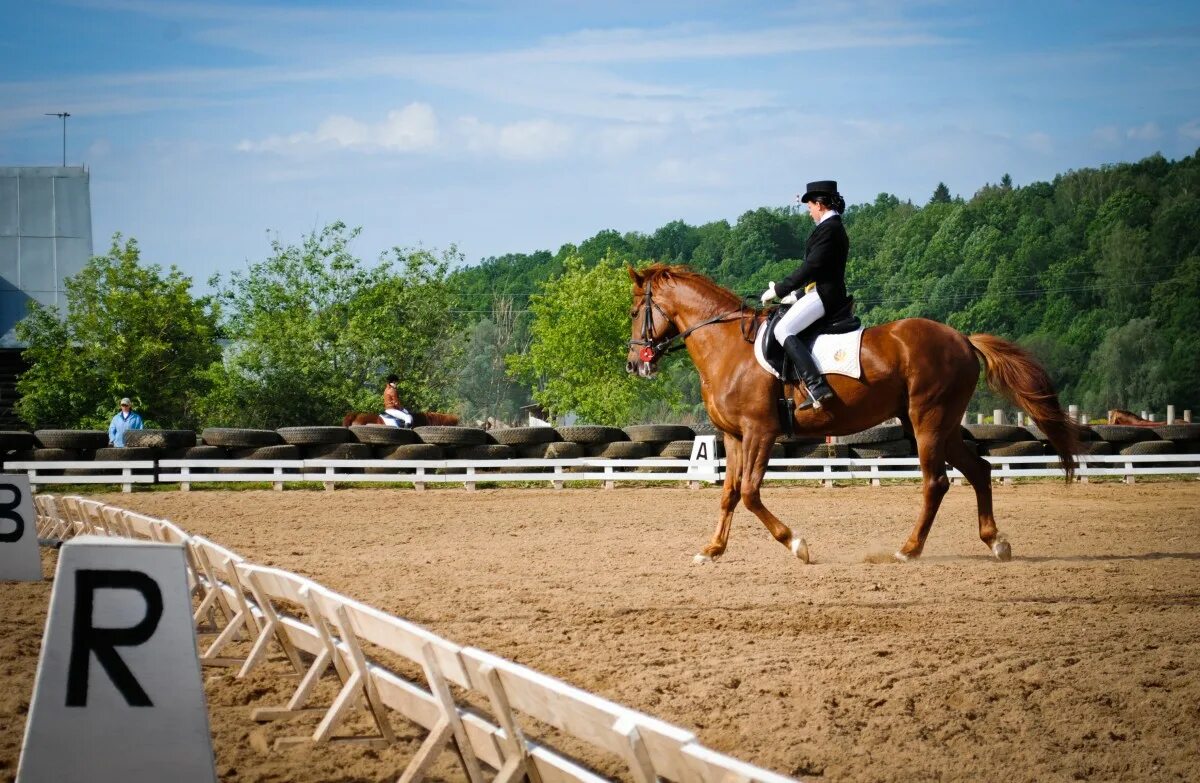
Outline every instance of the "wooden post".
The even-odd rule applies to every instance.
[[[880,467],[877,463],[870,466],[870,472],[872,477],[870,481],[872,487],[876,487],[881,486],[879,475],[880,473]]]
[[[1143,410],[1139,412],[1142,419],[1148,420],[1148,412],[1144,410]]]
[[[993,424],[1000,425],[1004,423],[1004,413],[1002,409],[993,409]]]
[[[1185,409],[1183,413],[1183,419],[1185,423],[1192,423],[1192,411],[1189,409]]]
[[[1125,462],[1125,469],[1128,471],[1125,477],[1125,483],[1130,484],[1135,484],[1135,476],[1132,471],[1133,471],[1133,462]]]
[[[279,467],[275,467],[273,470],[273,475],[277,480],[273,482],[273,490],[283,492],[283,483],[282,479],[283,475],[283,468]]]
[[[985,418],[983,413],[976,413],[976,424],[980,425],[984,424],[984,418]]]
[[[1079,416],[1078,423],[1082,425],[1086,426],[1090,424],[1090,415],[1085,412],[1081,412]]]
[[[476,482],[474,481],[475,473],[475,466],[467,466],[467,479],[464,483],[465,490],[474,491],[476,488]]]
[[[1171,425],[1175,423],[1176,414],[1175,413],[1175,406],[1172,404],[1168,404],[1166,412],[1166,424]]]
[[[1078,405],[1074,404],[1070,404],[1068,407],[1068,413],[1070,420],[1078,422],[1079,420],[1079,409]]]
[[[962,417],[961,424],[964,426],[968,425],[971,422],[969,421],[970,415],[968,412],[964,412]]]

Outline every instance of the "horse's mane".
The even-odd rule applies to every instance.
[[[742,302],[742,297],[717,283],[707,276],[684,265],[671,265],[660,263],[654,263],[638,271],[642,276],[644,282],[671,282],[689,284],[707,291],[712,298],[720,299],[722,304],[729,306],[739,306]]]

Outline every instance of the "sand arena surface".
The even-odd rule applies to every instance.
[[[767,488],[764,501],[807,537],[815,563],[803,567],[743,508],[735,515],[728,553],[716,565],[696,566],[690,560],[712,533],[718,489],[402,490],[144,492],[103,496],[112,503],[171,519],[260,563],[285,567],[467,645],[476,645],[696,732],[705,745],[785,774],[834,780],[1200,780],[1200,481],[1065,486],[1047,483],[995,487],[998,523],[1013,544],[1014,561],[997,564],[977,538],[973,492],[955,486],[945,500],[922,560],[912,564],[871,563],[872,555],[897,549],[916,519],[920,491],[915,485],[875,488]],[[225,670],[205,669],[219,773],[223,780],[385,780],[397,775],[423,736],[396,716],[401,744],[384,752],[354,748],[269,750],[270,741],[312,725],[254,725],[247,718],[250,705],[282,703],[292,686],[275,663],[239,683]],[[0,781],[13,778],[49,594],[49,580],[40,585],[0,584]],[[451,755],[443,754],[434,779],[459,780]],[[620,767],[602,755],[586,758],[608,774]],[[44,552],[48,575],[55,555]]]

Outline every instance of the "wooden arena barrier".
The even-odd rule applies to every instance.
[[[791,780],[700,746],[690,732],[581,690],[553,678],[481,650],[464,649],[416,625],[336,593],[312,581],[283,570],[256,565],[200,536],[190,536],[171,522],[70,495],[53,501],[64,530],[184,543],[197,627],[206,620],[216,639],[200,654],[203,664],[236,665],[242,678],[261,662],[272,641],[280,646],[301,680],[286,706],[255,709],[251,717],[261,721],[312,711],[324,714],[311,736],[281,738],[277,743],[350,741],[379,745],[395,742],[388,711],[396,712],[430,732],[399,780],[419,781],[439,754],[451,743],[470,781],[527,779],[544,783],[600,783],[603,778],[550,746],[522,735],[517,712],[559,729],[623,760],[636,781],[700,781],[704,783],[782,783]],[[339,737],[333,735],[353,706],[364,703],[374,719],[378,735]],[[369,656],[364,644],[421,666],[426,683],[414,683]],[[305,709],[314,685],[332,667],[342,683],[340,691],[329,706]],[[480,693],[490,704],[495,720],[456,703],[450,686]],[[253,643],[244,659],[221,654],[243,633]],[[499,772],[493,777],[484,774],[484,765]],[[307,668],[300,653],[314,656]]]
[[[200,536],[191,536],[191,547],[196,563],[204,577],[208,589],[194,615],[194,621],[208,617],[214,629],[219,627],[214,615],[219,612],[225,622],[208,648],[200,653],[201,665],[238,666],[244,665],[244,659],[220,655],[226,646],[244,634],[255,639],[259,631],[258,620],[250,608],[246,591],[237,575],[236,566],[245,561],[240,556]]]

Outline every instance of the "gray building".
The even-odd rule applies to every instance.
[[[0,167],[0,349],[20,348],[13,331],[14,324],[26,316],[30,299],[46,305],[65,306],[63,279],[81,271],[93,253],[90,199],[90,176],[85,167]]]

